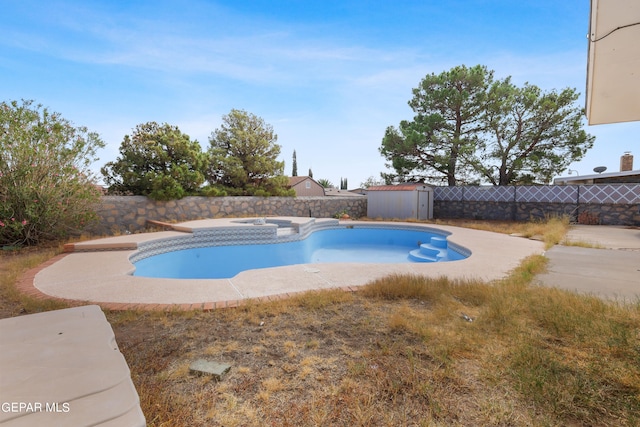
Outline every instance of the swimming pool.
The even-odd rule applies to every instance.
[[[344,226],[317,230],[311,229],[301,236],[297,230],[286,231],[287,227],[281,224],[275,224],[280,231],[280,239],[275,238],[274,243],[242,244],[243,239],[231,240],[223,244],[172,250],[139,259],[133,262],[135,269],[133,275],[137,276],[158,278],[209,279],[232,278],[242,271],[299,264],[342,263],[386,263],[439,262],[454,261],[466,258],[470,253],[463,248],[448,243],[446,234],[426,231],[422,228]],[[211,239],[212,244],[217,240]]]
[[[274,298],[285,298],[301,292],[323,289],[341,289],[353,291],[376,280],[396,274],[409,274],[430,277],[446,277],[456,280],[477,279],[487,283],[507,277],[527,256],[544,254],[544,245],[539,241],[497,233],[448,226],[406,222],[342,221],[331,218],[287,217],[269,217],[264,226],[252,225],[248,219],[220,218],[189,221],[172,224],[162,231],[129,234],[73,243],[65,245],[65,253],[41,266],[36,274],[31,269],[19,283],[20,289],[30,295],[48,296],[76,301],[83,304],[94,302],[112,310],[140,309],[145,310],[208,310],[224,307],[236,307],[248,300],[264,300]],[[467,256],[464,260],[452,262],[379,263],[338,263],[304,264],[243,271],[232,278],[214,279],[168,279],[133,276],[136,262],[155,255],[177,250],[215,245],[230,245],[242,240],[249,244],[299,240],[308,235],[310,230],[331,229],[350,226],[354,228],[386,228],[421,229],[447,237],[449,247]],[[256,239],[258,233],[264,233],[264,238]],[[283,226],[276,225],[275,221],[281,221]]]

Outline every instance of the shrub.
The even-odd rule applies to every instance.
[[[97,159],[95,151],[105,145],[96,133],[90,132],[84,127],[75,127],[58,113],[49,110],[28,100],[14,101],[0,103],[0,245],[34,245],[41,241],[63,238],[73,231],[80,230],[95,217],[94,204],[99,200],[100,192],[93,182],[89,167]]]
[[[200,191],[200,195],[207,197],[221,197],[229,195],[225,189],[207,185],[203,187]]]

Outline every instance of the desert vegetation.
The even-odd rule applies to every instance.
[[[89,222],[97,218],[94,208],[101,194],[93,183],[89,166],[97,159],[96,152],[105,145],[98,135],[81,126],[75,126],[59,114],[31,101],[0,102],[0,247],[14,247],[34,245],[66,238],[72,233],[82,230]]]

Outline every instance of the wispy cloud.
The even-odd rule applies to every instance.
[[[73,9],[73,13],[55,11],[49,25],[55,25],[55,36],[32,35],[27,29],[13,28],[9,37],[15,47],[78,63],[136,68],[168,73],[204,74],[257,84],[302,84],[311,80],[340,79],[350,71],[389,57],[389,53],[355,44],[341,43],[330,38],[319,39],[304,33],[294,26],[274,23],[266,30],[262,25],[253,27],[246,17],[222,16],[223,23],[213,22],[209,30],[204,28],[202,22],[193,23],[195,29],[183,23],[175,24],[170,16],[141,17],[129,17],[123,14],[105,14],[100,10]],[[247,32],[226,31],[236,25],[245,28]]]
[[[9,11],[0,17],[0,87],[11,96],[33,96],[71,119],[101,133],[110,145],[105,151],[104,162],[112,160],[124,135],[138,124],[151,120],[173,124],[205,146],[210,133],[219,125],[222,116],[232,108],[243,108],[264,118],[278,133],[284,161],[288,161],[294,148],[302,171],[311,165],[317,175],[335,181],[346,175],[352,184],[382,170],[383,161],[377,150],[386,127],[413,116],[408,103],[412,90],[426,74],[443,72],[454,66],[483,64],[496,72],[497,79],[511,75],[516,85],[528,81],[546,90],[574,87],[583,92],[587,52],[581,29],[589,14],[585,1],[580,7],[550,0],[531,2],[490,2],[467,0],[452,2],[412,2],[406,5],[361,0],[286,2],[233,2],[229,0],[190,0],[187,5],[169,0],[144,0],[128,1],[23,0],[7,2]],[[596,129],[620,147],[633,138],[637,124],[624,127],[628,136],[608,133],[601,127]]]

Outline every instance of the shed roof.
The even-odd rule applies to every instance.
[[[367,191],[415,191],[419,187],[428,187],[423,183],[403,183],[396,185],[392,185],[372,186],[367,188]]]

